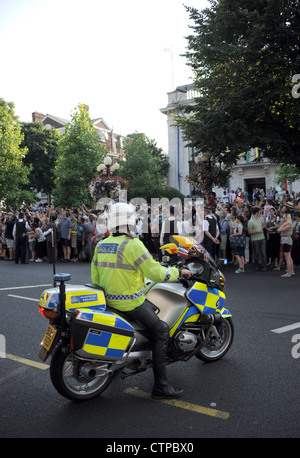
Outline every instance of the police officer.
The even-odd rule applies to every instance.
[[[27,242],[28,238],[27,233],[30,229],[28,222],[24,220],[24,213],[20,212],[13,228],[13,236],[15,240],[15,262],[17,265],[21,257],[21,264],[29,264],[26,260]]]
[[[162,282],[173,281],[181,275],[191,276],[192,272],[186,269],[179,270],[174,267],[167,268],[160,265],[159,262],[155,261],[142,242],[138,238],[130,236],[128,232],[135,230],[135,209],[129,204],[120,202],[111,206],[108,220],[110,235],[97,244],[91,266],[91,278],[93,283],[103,287],[106,293],[107,304],[111,307],[126,313],[138,322],[151,333],[154,380],[154,386],[151,397],[158,398],[176,398],[183,394],[183,390],[172,386],[167,379],[165,361],[169,340],[169,326],[159,319],[146,299],[144,291],[145,277],[155,282]]]
[[[211,213],[211,207],[204,207],[204,214],[203,227],[204,237],[202,243],[204,247],[210,254],[214,258],[216,251],[216,245],[220,244],[219,238],[219,228],[217,220]]]

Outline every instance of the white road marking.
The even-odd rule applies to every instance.
[[[35,288],[46,287],[50,287],[54,285],[52,284],[43,284],[41,285],[24,286],[19,286],[4,288],[0,288],[0,291],[13,290],[29,288]]]
[[[37,302],[39,302],[39,299],[34,299],[29,297],[25,297],[11,294],[6,295],[9,297],[13,297],[15,298],[27,300]]]
[[[300,328],[300,322],[296,323],[293,323],[293,324],[282,327],[275,329],[274,329],[270,331],[278,334],[281,334],[287,332],[292,331],[292,330]]]

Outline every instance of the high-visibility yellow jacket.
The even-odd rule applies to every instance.
[[[95,248],[94,255],[91,265],[91,278],[92,282],[104,288],[108,305],[121,311],[129,311],[134,309],[140,305],[145,301],[145,277],[155,282],[175,281],[179,275],[178,269],[174,267],[167,268],[155,261],[144,245],[138,238],[134,238],[124,235],[114,236],[112,235],[99,242]]]

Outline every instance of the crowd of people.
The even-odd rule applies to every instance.
[[[47,262],[52,263],[54,259],[57,261],[67,262],[91,259],[93,252],[95,242],[97,238],[96,229],[97,214],[83,206],[79,208],[66,209],[54,208],[44,205],[37,206],[32,206],[15,210],[11,208],[8,212],[0,212],[0,258],[17,263],[27,264],[30,262]]]
[[[265,192],[256,188],[250,196],[239,188],[235,191],[225,192],[219,200],[213,192],[205,197],[204,217],[200,221],[195,202],[192,198],[179,214],[173,208],[155,207],[145,204],[136,207],[136,235],[142,240],[153,257],[158,260],[162,259],[161,246],[169,241],[169,236],[173,234],[192,236],[206,248],[213,257],[226,259],[236,266],[236,274],[245,273],[245,265],[253,263],[254,271],[265,271],[271,268],[279,271],[285,266],[286,270],[282,277],[290,277],[295,274],[294,266],[300,266],[300,195],[286,193],[279,199],[273,187]],[[54,208],[47,205],[40,205],[0,212],[0,259],[25,264],[32,262],[90,262],[93,256],[95,244],[108,234],[107,225],[107,216],[104,210],[89,209],[83,205],[79,208]]]
[[[216,200],[213,192],[210,197],[212,205],[206,209],[206,219],[210,220],[215,219],[217,223],[217,240],[208,248],[213,256],[220,256],[228,259],[237,266],[236,274],[245,273],[245,265],[253,263],[254,270],[264,272],[271,268],[278,271],[285,267],[286,271],[280,276],[287,278],[295,274],[294,266],[300,266],[300,246],[299,242],[300,228],[300,194],[286,192],[279,198],[273,187],[268,189],[266,193],[262,190],[256,188],[251,196],[240,189],[224,194],[220,201]],[[213,236],[215,237],[215,224],[212,224]]]

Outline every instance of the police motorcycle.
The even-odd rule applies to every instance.
[[[146,331],[139,325],[115,309],[109,308],[106,303],[104,290],[94,285],[76,285],[66,284],[71,278],[70,274],[60,273],[54,275],[54,281],[59,282],[59,286],[44,290],[39,300],[39,312],[50,321],[42,341],[39,356],[44,363],[51,354],[50,377],[55,388],[62,396],[75,401],[82,401],[96,397],[107,389],[117,371],[124,378],[152,367],[150,342]],[[186,362],[194,356],[200,360],[207,362],[217,361],[227,353],[231,346],[235,334],[230,311],[225,308],[225,295],[223,291],[226,283],[225,278],[214,261],[203,247],[187,237],[173,236],[170,243],[162,247],[171,255],[176,253],[178,258],[177,266],[184,266],[193,272],[193,276],[188,279],[183,278],[169,283],[158,283],[146,282],[146,297],[159,317],[169,325],[170,337],[168,356],[166,364],[180,361]]]

